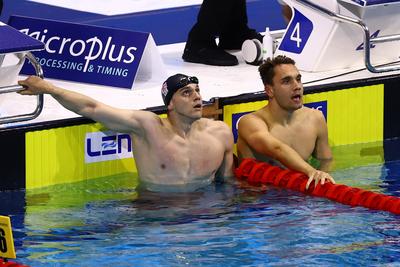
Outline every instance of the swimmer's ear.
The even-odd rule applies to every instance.
[[[266,84],[264,87],[266,94],[267,95],[269,99],[273,96],[273,90],[271,85]]]
[[[167,111],[171,111],[173,108],[173,104],[170,102],[167,107]]]

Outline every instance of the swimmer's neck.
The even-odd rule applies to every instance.
[[[177,115],[173,115],[169,114],[167,118],[167,120],[169,124],[171,129],[183,138],[187,137],[187,136],[190,132],[192,128],[192,125],[200,119],[201,118],[195,118],[195,119],[187,117]]]
[[[288,125],[291,121],[293,117],[293,115],[296,110],[291,110],[283,109],[278,103],[274,102],[271,101],[265,108],[265,109],[269,114],[273,114],[273,116],[272,117],[275,123],[283,125]]]

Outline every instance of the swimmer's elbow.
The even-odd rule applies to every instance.
[[[334,157],[333,159],[333,156],[329,156],[331,157],[317,157],[316,159],[320,161],[333,161]]]
[[[313,157],[319,161],[332,161],[333,159],[333,155],[331,151],[329,151],[325,153],[315,153],[314,152]]]

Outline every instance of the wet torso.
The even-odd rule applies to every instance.
[[[162,186],[189,187],[190,190],[210,183],[215,179],[215,175],[224,157],[225,148],[221,139],[219,132],[220,128],[218,123],[208,119],[200,119],[193,123],[192,127],[185,137],[180,136],[172,129],[165,126],[165,119],[160,119],[158,123],[146,128],[146,134],[142,136],[133,135],[133,150],[141,181],[150,189],[160,191],[156,187],[162,189]]]
[[[283,125],[274,123],[270,115],[264,108],[249,115],[257,117],[255,119],[262,120],[266,125],[271,135],[292,148],[299,153],[300,156],[305,160],[309,159],[314,150],[317,139],[317,122],[314,115],[315,110],[304,107],[295,111],[291,120],[287,125]],[[239,136],[237,144],[240,154],[240,158],[245,158],[249,157],[275,164],[279,164],[274,160],[264,155],[262,155],[249,147],[247,143]]]

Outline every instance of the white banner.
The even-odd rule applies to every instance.
[[[117,132],[108,131],[106,132],[96,132],[86,133],[85,140],[85,163],[89,163],[106,161],[115,160],[132,157],[132,143],[131,138],[129,134],[115,133]]]

